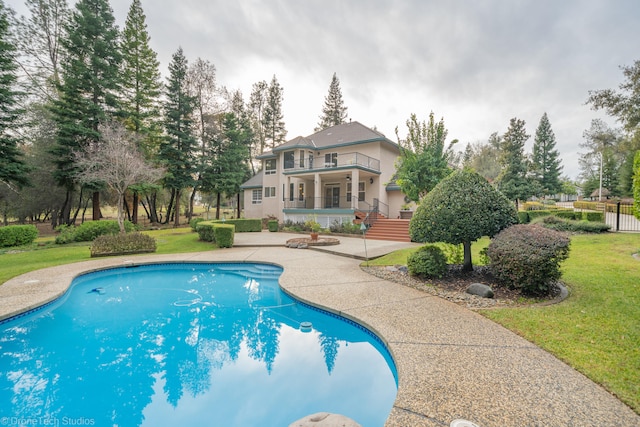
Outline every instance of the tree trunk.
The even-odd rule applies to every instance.
[[[117,206],[117,219],[120,231],[120,234],[124,234],[126,233],[124,225],[124,207],[125,199],[124,201],[125,194],[123,193],[124,194],[119,194]]]
[[[169,223],[173,209],[174,201],[175,203],[175,197],[176,191],[177,190],[173,189],[171,191],[171,195],[169,203],[167,207],[166,216],[164,223],[167,224]]]
[[[175,211],[174,226],[177,227],[180,225],[180,189],[176,190],[175,204],[174,211]]]
[[[239,192],[237,195],[237,213],[236,218],[238,218],[239,220],[241,213],[241,205],[240,207],[241,197]]]
[[[469,241],[465,241],[464,243],[463,241],[464,257],[463,266],[462,270],[465,271],[472,271],[473,269],[471,254],[471,242]]]
[[[187,213],[187,222],[190,222],[193,216],[194,210],[194,201],[196,194],[197,190],[197,186],[194,186],[193,190],[190,197],[189,204],[189,209]]]
[[[216,212],[216,219],[219,220],[220,218],[220,209],[221,197],[221,193],[219,192],[217,192]]]
[[[96,221],[101,219],[100,204],[100,194],[98,191],[94,191],[92,197],[92,209],[93,211],[92,218],[95,222]]]
[[[157,199],[157,191],[155,191],[150,195],[145,196],[147,200],[148,206],[148,210],[147,212],[150,222],[156,224],[160,222],[158,216],[156,203]]]
[[[131,220],[133,224],[137,224],[138,222],[138,211],[139,199],[139,195],[137,191],[133,191],[132,212],[132,216]]]

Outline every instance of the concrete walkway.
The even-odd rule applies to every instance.
[[[385,426],[449,426],[454,419],[465,419],[480,427],[503,426],[640,426],[640,417],[605,390],[553,356],[502,327],[471,311],[434,296],[368,275],[359,268],[360,260],[352,257],[365,255],[364,242],[361,238],[340,237],[341,244],[317,250],[287,249],[282,246],[288,238],[301,236],[264,232],[236,234],[236,247],[229,249],[187,254],[138,256],[100,259],[40,270],[17,277],[0,286],[0,319],[51,300],[65,291],[73,278],[81,272],[106,267],[162,261],[224,261],[273,262],[285,267],[280,282],[282,287],[300,299],[356,320],[378,333],[387,344],[397,364],[399,379],[398,396]],[[367,255],[374,257],[411,244],[367,240]],[[342,252],[343,257],[330,252]]]

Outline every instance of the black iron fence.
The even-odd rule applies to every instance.
[[[600,212],[603,214],[605,223],[611,227],[611,231],[628,232],[640,232],[640,220],[633,215],[634,207],[632,201],[621,201],[584,202],[577,202],[573,203],[574,208],[579,211],[585,211]]]

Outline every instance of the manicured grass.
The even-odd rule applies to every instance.
[[[608,233],[572,236],[570,256],[562,266],[563,280],[570,289],[570,297],[557,305],[485,310],[480,313],[501,324],[558,357],[610,391],[640,414],[640,261],[631,256],[640,249],[640,234]],[[406,265],[406,257],[414,250],[402,250],[372,261],[370,265]],[[478,252],[490,242],[487,238],[472,245],[474,264],[479,262]]]
[[[408,256],[417,250],[417,248],[409,248],[407,249],[399,250],[374,260],[369,261],[369,266],[406,265]],[[490,238],[484,237],[475,242],[473,242],[471,246],[472,256],[472,261],[474,265],[481,265],[480,251],[488,246],[490,242]]]
[[[640,235],[614,233],[601,235],[577,235],[572,237],[570,258],[563,264],[563,281],[570,287],[571,296],[563,303],[547,307],[504,309],[486,311],[482,314],[512,330],[560,358],[616,395],[640,414],[640,261],[632,257],[633,252],[637,252]]]
[[[8,248],[0,253],[0,284],[18,275],[31,271],[43,268],[86,260],[90,259],[89,243],[77,243],[65,245],[53,245],[54,237],[38,238],[35,244],[28,247],[16,248]],[[208,242],[199,241],[197,233],[192,232],[190,227],[158,230],[144,232],[157,239],[157,254],[163,254],[193,252],[214,250],[218,247]]]

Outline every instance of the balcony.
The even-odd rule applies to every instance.
[[[339,168],[347,168],[356,167],[375,172],[380,172],[380,161],[364,154],[355,152],[357,153],[344,153],[318,156],[296,161],[284,159],[284,173],[290,173],[329,170]]]

